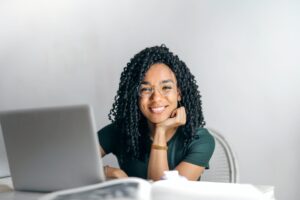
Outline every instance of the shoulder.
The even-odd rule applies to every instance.
[[[205,128],[198,128],[197,127],[196,132],[187,147],[187,151],[191,153],[192,152],[204,153],[211,156],[215,148],[215,141],[214,137],[210,134],[209,130]]]
[[[209,161],[212,156],[213,153],[215,148],[215,140],[214,138],[206,128],[199,128],[195,130],[197,131],[196,132],[193,137],[193,138],[187,146],[186,156],[184,160],[185,161],[196,165],[203,166],[207,168],[209,167]]]
[[[111,123],[107,125],[102,128],[98,131],[98,135],[101,134],[112,134],[116,132],[117,132],[117,128],[115,124],[116,123]]]
[[[201,144],[211,144],[209,145],[213,146],[215,145],[215,141],[213,136],[210,133],[208,129],[204,128],[200,127],[202,128],[197,128],[192,140],[190,144],[190,145]]]
[[[119,137],[119,132],[117,126],[113,123],[107,125],[98,131],[98,136],[99,142],[101,146],[107,154],[111,152],[115,154],[116,146],[118,145]]]

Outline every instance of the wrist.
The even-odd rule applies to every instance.
[[[160,136],[156,135],[153,139],[152,144],[154,145],[163,146],[167,146],[167,144],[166,137],[164,135]]]
[[[166,138],[166,131],[162,128],[158,127],[154,129],[154,132],[153,137],[154,135],[153,139],[157,138],[157,139],[161,140]]]
[[[167,128],[165,124],[162,122],[158,123],[156,123],[152,125],[152,131],[157,132],[165,132]]]
[[[168,146],[166,145],[162,145],[152,144],[151,147],[152,149],[159,150],[166,150],[167,151],[168,150]]]

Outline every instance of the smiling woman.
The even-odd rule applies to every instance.
[[[173,111],[175,111],[177,107],[177,102],[181,100],[180,96],[180,92],[176,86],[177,83],[175,75],[167,65],[161,63],[157,63],[152,65],[145,75],[144,79],[140,86],[139,93],[140,98],[139,101],[139,106],[140,110],[143,114],[148,120],[148,125],[152,124],[152,123],[156,124],[160,122],[164,121],[170,117]]]
[[[102,129],[98,133],[102,156],[111,153],[115,154],[119,162],[121,170],[107,166],[105,169],[106,176],[112,178],[120,178],[130,176],[140,177],[146,179],[159,180],[163,176],[163,172],[169,170],[178,170],[180,175],[184,176],[190,180],[198,180],[205,169],[209,168],[209,162],[214,150],[214,139],[204,127],[205,122],[203,117],[200,96],[195,79],[185,64],[164,45],[146,48],[134,56],[124,69],[121,75],[119,87],[113,106],[108,117],[113,122]]]

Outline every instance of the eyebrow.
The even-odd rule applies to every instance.
[[[171,82],[174,83],[174,81],[170,79],[166,79],[168,80],[164,80],[159,83],[167,83]],[[142,81],[141,84],[147,85],[151,85],[150,82],[146,81]]]

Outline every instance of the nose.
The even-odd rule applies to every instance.
[[[152,95],[151,95],[150,99],[155,101],[161,99],[163,97],[161,93],[160,93],[158,89],[155,88],[153,91]]]

